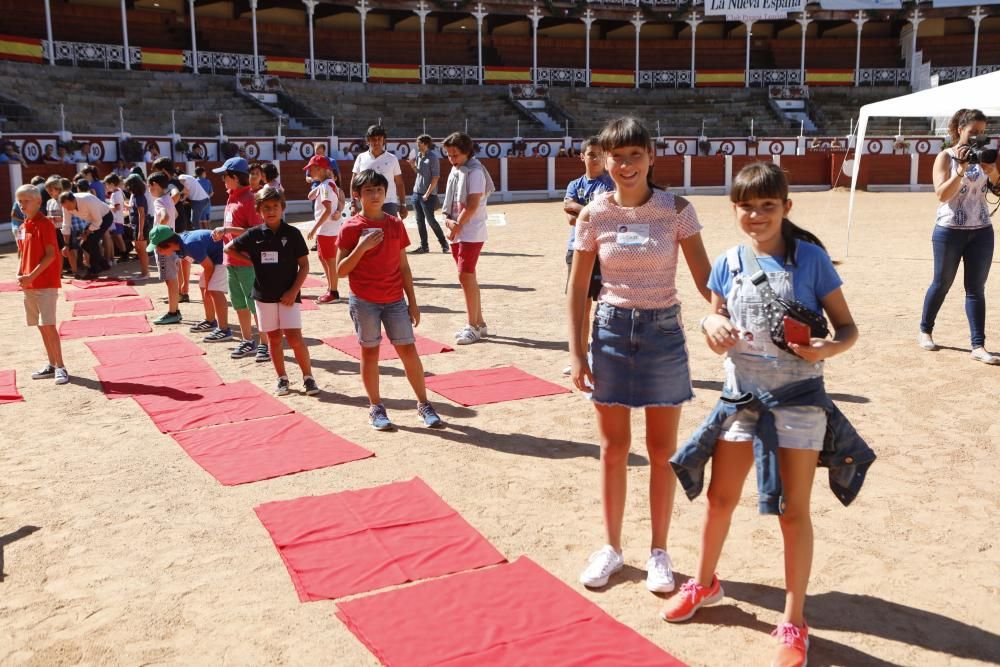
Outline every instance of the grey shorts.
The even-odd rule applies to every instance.
[[[168,256],[163,255],[157,252],[156,257],[157,267],[161,281],[173,280],[177,280],[179,276],[181,258],[175,254]]]
[[[42,289],[23,289],[23,295],[27,326],[47,326],[56,324],[56,309],[59,289],[54,288],[46,288]]]

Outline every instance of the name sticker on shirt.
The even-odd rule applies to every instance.
[[[261,264],[277,264],[279,260],[278,258],[279,254],[277,251],[261,251]]]
[[[626,246],[636,246],[646,244],[649,238],[650,224],[630,224],[619,226],[616,241],[619,245]]]

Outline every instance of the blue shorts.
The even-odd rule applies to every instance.
[[[211,211],[211,200],[208,198],[205,199],[190,201],[192,210],[191,215],[191,221],[197,223],[209,220]]]
[[[595,387],[591,398],[596,403],[634,408],[679,406],[693,398],[688,357],[678,304],[665,309],[645,310],[616,308],[605,303],[599,303],[594,319],[591,348],[591,365]]]
[[[378,347],[381,342],[381,335],[383,326],[392,345],[409,345],[415,342],[413,329],[405,299],[389,303],[374,303],[359,298],[352,294],[349,298],[349,312],[354,325],[359,345],[366,348]]]

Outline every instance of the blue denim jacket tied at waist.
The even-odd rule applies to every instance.
[[[705,467],[712,456],[726,420],[740,410],[750,410],[759,414],[753,445],[759,497],[759,513],[764,514],[782,514],[785,506],[778,464],[778,439],[772,409],[779,407],[809,406],[822,408],[826,412],[827,425],[823,449],[819,454],[818,466],[829,468],[829,483],[831,490],[844,506],[848,506],[856,497],[862,487],[868,469],[877,456],[827,395],[822,376],[784,385],[772,391],[733,397],[722,396],[709,416],[669,461],[688,498],[692,501],[702,493]]]

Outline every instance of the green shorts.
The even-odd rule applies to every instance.
[[[235,266],[229,265],[227,269],[230,301],[236,311],[249,309],[252,313],[256,312],[255,304],[252,294],[255,276],[253,266]]]

